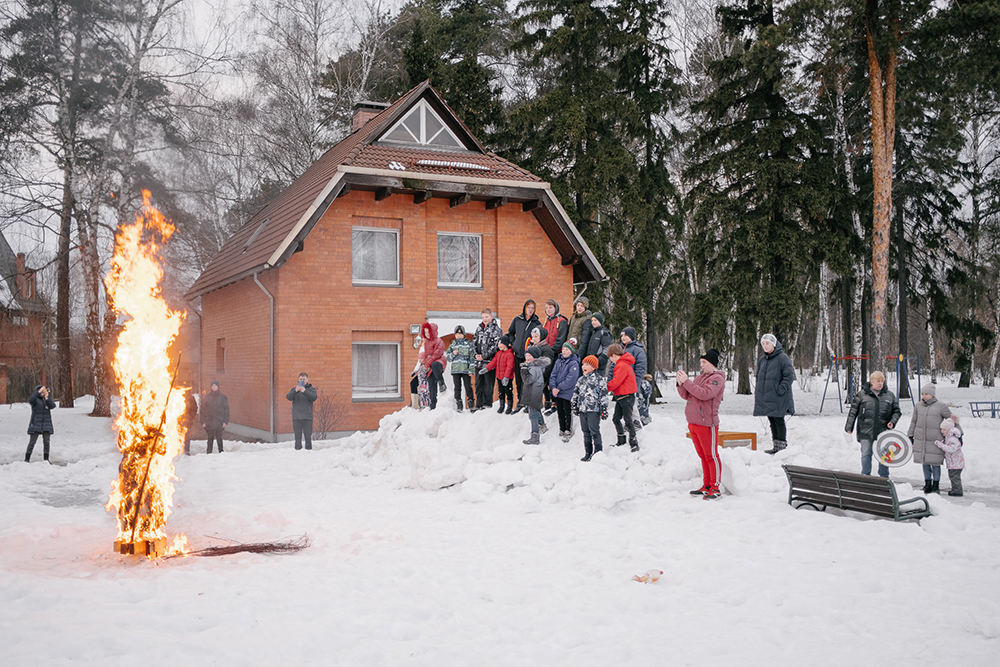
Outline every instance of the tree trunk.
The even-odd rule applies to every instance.
[[[931,379],[931,383],[937,384],[936,354],[933,328],[931,314],[931,305],[930,298],[927,299],[927,328],[929,355],[929,366]]]
[[[60,226],[58,242],[57,275],[56,328],[57,348],[57,381],[60,408],[74,407],[74,396],[70,334],[70,239],[74,202],[72,190],[72,168],[67,165],[64,172],[64,184],[62,208],[60,212]]]
[[[736,347],[735,364],[738,375],[737,394],[742,395],[751,395],[750,382],[752,355],[748,346],[744,344]]]
[[[894,39],[888,45],[884,68],[880,61],[876,47],[874,33],[878,7],[877,0],[868,0],[866,16],[866,37],[868,53],[869,78],[872,118],[873,217],[873,246],[872,250],[873,290],[873,302],[871,328],[871,368],[884,371],[887,341],[889,238],[891,226],[894,139],[895,135],[896,48]],[[893,7],[890,3],[889,21],[895,39],[897,29]]]
[[[900,378],[898,376],[899,399],[910,398],[909,386],[902,376],[907,370],[909,363],[906,359],[908,355],[908,332],[907,287],[908,281],[907,277],[905,227],[903,218],[902,207],[896,207],[895,214],[897,225],[897,246],[898,298],[899,342],[898,354],[902,357],[901,362],[898,366]]]

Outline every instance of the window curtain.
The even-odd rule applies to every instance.
[[[398,346],[394,344],[353,344],[353,364],[352,377],[353,393],[358,394],[369,394],[380,393],[399,394]]]
[[[355,229],[352,235],[352,276],[354,280],[371,281],[398,282],[397,259],[397,234],[392,232],[384,232]]]
[[[476,236],[463,236],[441,235],[438,239],[438,283],[468,284],[477,285],[481,283],[480,250],[480,238]]]

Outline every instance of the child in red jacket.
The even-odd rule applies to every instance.
[[[631,354],[625,353],[623,347],[618,343],[613,343],[608,348],[607,352],[609,360],[614,364],[613,376],[608,382],[607,388],[614,396],[615,407],[612,419],[618,436],[617,447],[626,444],[625,427],[627,427],[629,435],[628,439],[632,453],[639,450],[635,428],[632,418],[632,412],[637,390],[637,385],[633,366],[635,359]]]
[[[502,335],[498,344],[498,351],[487,365],[478,372],[482,375],[496,368],[496,378],[499,384],[499,404],[498,413],[512,414],[514,400],[513,395],[513,384],[515,361],[513,352],[510,348],[510,339],[509,335]],[[486,390],[492,393],[492,386]]]

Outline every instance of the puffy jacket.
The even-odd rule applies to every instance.
[[[636,379],[633,367],[635,360],[633,356],[627,352],[620,356],[615,364],[612,379],[608,381],[608,389],[617,397],[637,393],[637,387]]]
[[[857,422],[857,440],[863,440],[874,441],[882,432],[888,429],[887,424],[891,422],[895,427],[901,417],[900,407],[895,395],[885,386],[877,393],[872,389],[870,383],[866,383],[862,391],[858,393],[853,402],[845,426],[845,431],[850,432],[854,430]]]
[[[607,413],[610,401],[605,380],[596,370],[578,378],[571,403],[572,412],[578,415],[585,412]]]
[[[941,435],[940,430],[941,422],[950,417],[951,413],[947,405],[932,396],[929,402],[922,400],[916,403],[911,419],[907,434],[913,440],[913,461],[920,464],[933,465],[941,465],[944,461],[944,452],[934,445],[934,441],[940,439]]]
[[[223,424],[228,424],[230,419],[230,409],[227,396],[220,392],[210,391],[202,397],[200,414],[201,418],[201,423],[204,424],[206,429],[217,430],[223,428]]]
[[[515,362],[513,351],[509,348],[505,350],[498,350],[491,361],[487,364],[487,368],[491,370],[496,369],[496,377],[498,380],[506,378],[513,379]]]
[[[586,357],[586,352],[593,329],[591,320],[592,316],[591,310],[585,310],[584,315],[579,315],[574,311],[568,321],[567,336],[567,340],[574,338],[576,339],[577,356],[581,358]]]
[[[756,379],[754,409],[753,416],[783,417],[787,414],[795,414],[792,392],[792,385],[794,381],[794,369],[789,357],[784,353],[782,345],[778,341],[771,353],[762,355],[758,361]]]
[[[534,301],[529,299],[523,305],[521,314],[513,318],[509,327],[507,334],[511,341],[511,348],[514,352],[516,357],[524,358],[524,351],[526,347],[526,342],[530,337],[530,331],[536,327],[542,326],[535,312],[530,318],[526,316],[526,306],[530,303],[534,304]]]
[[[632,355],[635,360],[633,367],[637,382],[643,379],[647,372],[647,354],[644,346],[640,341],[633,340],[624,347],[625,352]]]
[[[478,369],[489,363],[497,352],[499,341],[502,335],[502,332],[494,319],[488,326],[480,323],[476,328],[473,338],[473,356],[478,355],[482,356],[482,360],[476,360],[475,365]]]
[[[559,391],[556,398],[566,400],[572,400],[574,390],[581,371],[579,358],[575,355],[570,355],[566,357],[560,354],[556,360],[548,382],[550,389]]]
[[[447,361],[445,358],[445,349],[443,341],[438,337],[438,328],[437,324],[425,322],[421,327],[421,336],[424,340],[423,346],[418,355],[419,359],[429,371],[435,361],[441,362],[442,370],[447,366]]]
[[[37,385],[33,393],[28,400],[32,410],[27,433],[31,434],[47,432],[51,434],[54,433],[53,424],[51,417],[51,410],[57,407],[51,396],[43,398],[39,391],[43,385]]]
[[[521,363],[520,373],[523,381],[522,394],[518,399],[519,404],[541,409],[544,403],[545,369],[552,365],[548,357],[543,356],[528,362]]]
[[[593,330],[588,342],[587,351],[583,356],[593,355],[598,358],[599,366],[597,370],[603,377],[608,363],[607,349],[614,341],[610,333],[606,327],[603,326]]]
[[[297,420],[309,420],[313,419],[313,403],[318,399],[318,390],[308,382],[304,387],[304,391],[300,392],[296,391],[296,387],[293,387],[286,395],[286,399],[292,402],[292,419]]]
[[[964,469],[965,465],[964,455],[962,450],[961,433],[960,428],[952,428],[943,442],[938,440],[933,443],[945,453],[945,459],[948,470],[957,470]]]
[[[688,379],[685,383],[677,386],[678,394],[688,402],[684,413],[688,423],[704,426],[713,427],[719,424],[718,410],[722,400],[725,386],[725,375],[720,369],[700,375],[693,380]]]
[[[460,339],[456,338],[449,347],[446,353],[446,357],[451,363],[451,375],[472,374],[475,363],[472,342],[467,338]]]
[[[546,342],[548,345],[558,352],[561,348],[568,338],[568,322],[567,318],[559,313],[559,306],[557,302],[554,302],[555,313],[551,318],[547,318],[544,327],[547,333]]]

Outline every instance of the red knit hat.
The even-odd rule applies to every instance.
[[[598,358],[594,355],[588,355],[583,359],[583,363],[589,365],[595,369],[599,368],[599,362]]]

